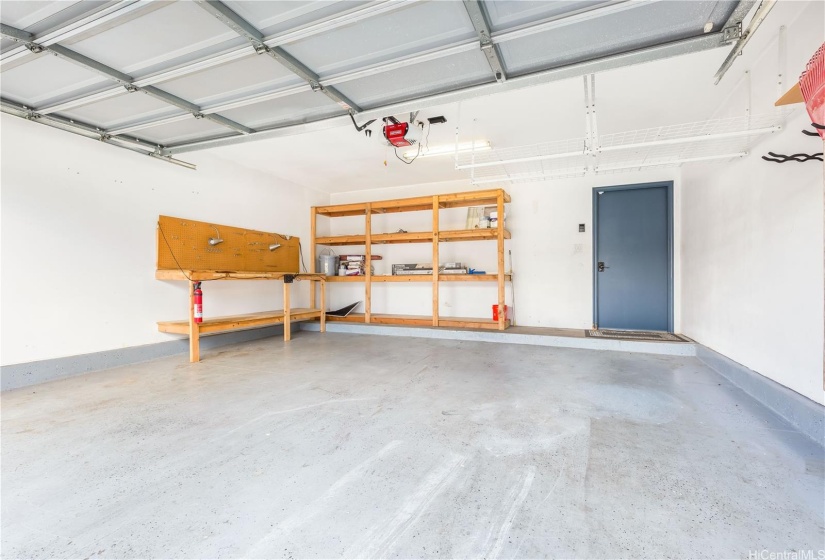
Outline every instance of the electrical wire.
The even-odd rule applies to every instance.
[[[299,246],[299,250],[300,262],[302,267],[304,271],[304,273],[308,273],[307,267],[306,266],[304,262],[304,259],[302,251],[302,246],[300,240],[298,244]]]
[[[411,165],[419,156],[421,152],[421,144],[419,143],[418,147],[418,151],[415,157],[408,161],[402,157],[398,155],[397,150],[397,148],[394,148],[394,152],[397,159],[408,165]]]
[[[424,143],[428,149],[428,141],[431,125],[427,124],[427,131],[424,142],[418,142],[418,149],[416,155],[412,159],[408,161],[402,157],[397,154],[397,148],[394,148],[395,155],[397,159],[408,165],[412,164],[421,154],[421,148]]]
[[[190,282],[194,282],[186,273],[179,263],[170,244],[169,243],[161,226],[159,221],[158,223],[158,228],[164,240],[165,244],[166,244],[175,263],[178,267],[181,272]]]

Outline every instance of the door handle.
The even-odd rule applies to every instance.
[[[604,262],[599,261],[598,264],[598,272],[604,272],[605,270],[606,269],[611,267],[605,266]]]

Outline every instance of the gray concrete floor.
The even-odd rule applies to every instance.
[[[150,558],[226,558],[230,557],[347,558],[723,557],[748,558],[749,552],[825,549],[823,450],[693,358],[471,342],[299,332],[291,343],[269,338],[206,353],[201,364],[190,365],[183,356],[104,371],[2,394],[2,549],[3,557]]]

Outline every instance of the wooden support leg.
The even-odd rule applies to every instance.
[[[497,197],[497,242],[498,256],[497,267],[498,275],[497,279],[498,291],[498,330],[505,330],[506,326],[505,299],[505,287],[504,268],[505,264],[504,255],[505,250],[504,241],[504,196],[502,190]]]
[[[194,282],[189,281],[189,327],[190,349],[190,362],[193,363],[199,362],[199,326],[194,320]]]
[[[325,285],[325,281],[320,281],[320,308],[321,312],[320,319],[320,332],[324,333],[326,330],[325,322],[326,306],[326,297],[325,293],[326,289]]]
[[[439,258],[439,200],[437,195],[433,197],[433,203],[432,228],[433,232],[432,255],[432,265],[433,269],[432,276],[432,324],[435,328],[439,326]]]
[[[291,322],[290,299],[290,291],[291,283],[284,282],[283,286],[284,308],[284,341],[291,341]]]

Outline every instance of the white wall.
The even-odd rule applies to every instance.
[[[822,151],[822,142],[799,133],[810,121],[799,105],[788,121],[785,130],[766,139],[746,158],[724,166],[691,166],[684,169],[682,197],[683,229],[683,332],[703,344],[817,402],[825,404],[823,389],[823,177],[823,164],[816,162],[776,164],[759,159],[766,152],[790,153]],[[720,114],[744,114],[750,96],[754,113],[769,111],[780,90],[788,89],[825,36],[823,3],[790,6],[780,3],[759,31],[763,39],[773,36],[773,40],[763,51],[739,60],[725,80],[740,80],[740,91],[719,108]],[[787,75],[783,88],[778,88],[778,37],[781,24],[787,26]],[[751,77],[742,80],[746,69]]]
[[[309,206],[328,203],[328,195],[279,181],[204,152],[184,158],[199,164],[196,172],[3,114],[2,119],[2,189],[0,196],[2,227],[1,318],[0,363],[6,365],[140,345],[176,338],[157,331],[155,321],[187,318],[188,300],[186,283],[155,281],[155,234],[158,215],[163,214],[301,236],[308,260]],[[205,314],[211,316],[281,308],[281,283],[252,281],[204,283]],[[302,286],[294,301],[296,305],[307,305],[307,287]]]
[[[758,151],[737,162],[726,166],[685,168],[683,186],[683,332],[699,342],[762,374],[818,402],[823,403],[823,235],[823,166],[819,162],[778,164],[763,162]],[[763,144],[763,149],[786,153],[822,151],[822,144],[798,133],[809,121],[799,112],[784,132]]]
[[[518,325],[569,328],[591,328],[593,320],[592,288],[592,188],[597,187],[674,180],[675,286],[674,325],[678,332],[680,328],[679,238],[680,169],[663,170],[513,185],[505,188],[513,200],[507,209],[507,227],[513,238],[505,243],[513,259],[516,321]],[[491,307],[498,300],[495,283],[441,284],[440,291],[441,316],[491,317]],[[431,303],[430,285],[373,284],[373,313],[429,314]],[[485,189],[460,182],[433,184],[332,194],[332,203],[346,203]],[[496,271],[496,242],[441,243],[440,250],[441,262],[462,261],[473,268]],[[384,259],[375,263],[377,274],[390,274],[392,262],[431,262],[430,244],[373,246],[373,251]],[[373,218],[373,232],[392,232],[402,228],[408,231],[427,231],[431,226],[431,212],[392,214]],[[332,284],[328,287],[332,306],[337,306],[363,300],[363,286],[359,284]],[[467,209],[441,210],[440,225],[442,229],[463,229]],[[334,234],[363,232],[363,218],[330,219]],[[508,306],[513,303],[509,284],[506,291]],[[579,223],[587,224],[585,233],[578,233]],[[362,248],[352,248],[360,254]],[[509,258],[504,261],[509,270]]]

